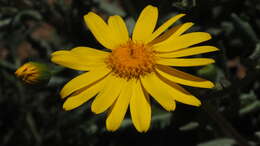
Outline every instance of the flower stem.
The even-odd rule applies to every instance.
[[[233,128],[231,124],[226,120],[222,114],[215,109],[214,108],[210,103],[206,103],[202,108],[208,115],[218,126],[223,133],[228,137],[232,138],[236,141],[237,145],[242,146],[250,146],[247,141],[247,140],[242,137],[235,128]]]

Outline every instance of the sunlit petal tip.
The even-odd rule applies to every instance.
[[[194,102],[194,106],[197,106],[198,107],[202,105],[202,104],[200,100],[196,100],[198,101],[195,103]]]
[[[206,32],[192,32],[190,33],[185,34],[183,35],[195,34],[198,36],[196,37],[203,38],[204,38],[204,41],[208,41],[208,40],[212,39],[212,35],[210,33]]]
[[[203,89],[204,88],[209,88],[207,89],[214,88],[215,87],[214,83],[210,82],[212,81],[207,81],[205,82],[204,83]]]
[[[86,23],[89,28],[90,29],[91,29],[91,25],[94,23],[99,22],[99,21],[104,22],[104,21],[100,16],[93,12],[90,12],[85,15],[84,16],[85,23]]]
[[[65,59],[62,59],[65,57],[61,56],[63,57],[57,55],[53,55],[50,60],[51,60],[51,62],[58,64],[59,64],[60,61]]]
[[[80,103],[77,101],[78,100],[72,97],[70,97],[64,102],[63,106],[62,106],[65,111],[69,111],[74,109],[80,106],[81,105],[83,104],[81,103]]]
[[[206,36],[208,37],[208,40],[212,39],[212,38],[211,34],[207,33],[206,32]]]
[[[84,14],[84,19],[87,19],[91,17],[92,16],[97,16],[97,14],[93,12],[88,12],[85,16]]]
[[[214,51],[220,51],[220,49],[216,47],[212,46],[213,49],[214,47]]]
[[[140,133],[145,133],[149,130],[150,126],[149,124],[148,126],[138,127],[135,126],[136,130]]]
[[[142,133],[146,133],[147,132],[149,128],[145,128],[147,129],[138,129],[140,130],[137,129],[138,132]]]
[[[52,63],[53,61],[55,63],[56,62],[54,57],[51,57],[50,61],[51,60]]]
[[[66,96],[66,91],[62,90],[61,90],[59,94],[60,94],[61,99],[64,99],[69,96],[67,94]]]
[[[208,64],[215,63],[215,60],[214,59],[210,59],[210,60],[211,63]]]
[[[200,100],[198,98],[194,97],[192,102],[189,103],[189,105],[197,107],[200,107],[202,104]],[[183,102],[181,100],[178,102]]]
[[[169,112],[174,111],[176,108],[176,102],[173,100],[172,99],[172,104],[170,104],[166,105],[165,103],[164,108],[164,109]]]
[[[51,53],[51,57],[53,57],[56,53],[58,51],[54,51],[56,52]]]
[[[91,111],[95,114],[100,114],[104,112],[105,111],[98,109],[100,108],[95,108],[97,107],[93,106],[93,102],[91,105]]]
[[[207,59],[207,61],[205,65],[211,64],[215,63],[215,60],[213,59],[209,59],[211,58]]]
[[[208,88],[214,88],[215,86],[215,84],[209,81],[208,82]]]
[[[106,122],[106,129],[111,132],[113,132],[117,130],[120,126],[121,125],[111,124],[107,119]]]
[[[62,60],[62,58],[57,56],[53,56],[52,58],[51,56],[51,60],[50,58],[51,62],[52,62],[56,64],[59,64],[60,60]]]
[[[187,22],[186,25],[192,26],[196,23],[191,22]]]
[[[157,9],[158,11],[158,8],[152,5],[147,5],[142,11],[149,9]]]
[[[52,53],[51,52],[51,57],[55,57],[53,56],[57,55],[61,54],[61,51],[56,51]]]
[[[84,16],[85,23],[87,24],[87,22],[95,20],[92,18],[98,15],[93,12],[90,12],[85,15]]]
[[[106,129],[111,132],[113,132],[117,130],[118,128],[118,126],[109,124],[106,119]]]
[[[165,108],[166,111],[170,112],[175,110],[176,108],[176,106],[172,106],[172,107]]]
[[[97,109],[93,106],[91,106],[91,111],[95,114],[99,114],[102,113],[97,110],[99,109]]]
[[[63,105],[63,109],[66,111],[70,111],[70,110],[74,109],[69,103],[68,105],[66,101]]]
[[[187,15],[184,13],[179,13],[181,14],[177,14],[181,17],[183,17]]]
[[[210,58],[205,58],[205,65],[211,64],[215,63],[215,60]]]

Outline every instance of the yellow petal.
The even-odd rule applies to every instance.
[[[125,23],[123,19],[119,16],[110,16],[108,20],[108,24],[112,32],[113,30],[115,35],[115,36],[117,40],[120,44],[125,44],[129,40],[129,36],[127,28]]]
[[[135,41],[146,42],[146,41],[152,34],[156,25],[158,17],[158,10],[157,8],[150,5],[149,5],[143,9],[136,23],[134,28],[133,33],[132,39]]]
[[[120,94],[122,89],[127,85],[127,81],[125,79],[119,78],[113,75],[109,75],[108,78],[108,80],[104,87],[104,88],[96,97],[92,103],[91,108],[92,112],[96,113],[97,114],[101,113],[108,109],[114,102],[118,97]]]
[[[195,24],[191,22],[187,22],[187,23],[182,24],[172,28],[168,31],[159,37],[155,39],[155,40],[150,43],[155,44],[157,44],[155,43],[160,44],[162,41],[165,44],[167,44],[167,42],[169,43],[178,37],[186,31]]]
[[[103,89],[105,83],[107,78],[106,78],[99,81],[93,85],[90,85],[87,87],[80,90],[84,90],[83,91],[75,95],[73,95],[69,97],[68,98],[63,105],[63,108],[66,110],[71,110],[78,107],[89,100],[93,97],[99,92]]]
[[[167,96],[167,100],[164,100],[161,105],[164,105],[165,109],[169,111],[175,109],[175,102],[171,102],[175,100],[181,102],[185,104],[196,106],[200,106],[201,104],[201,102],[195,97],[189,93],[184,89],[176,84],[167,80],[159,75],[156,75],[156,73],[151,73],[151,74],[146,76],[142,78],[142,84],[143,84],[145,89],[155,98],[155,97],[161,100],[166,99]]]
[[[64,98],[68,96],[75,91],[76,91],[82,88],[90,85],[94,83],[102,78],[108,74],[111,70],[105,67],[99,67],[94,70],[92,70],[86,73],[84,73],[76,77],[67,83],[62,89],[60,93],[61,97]]]
[[[184,59],[180,58],[174,59],[176,58],[161,58],[157,60],[157,64],[172,66],[180,67],[184,67],[201,66],[211,64],[215,62],[213,59],[205,58],[186,58]]]
[[[179,14],[177,15],[172,17],[163,24],[157,29],[152,34],[146,41],[146,43],[147,43],[153,40],[160,35],[165,31],[173,24],[182,17],[186,15],[184,14]]]
[[[82,59],[86,59],[86,60],[94,58],[104,58],[106,57],[111,53],[103,51],[88,47],[76,47],[72,49],[71,52],[72,53],[76,55]]]
[[[168,111],[172,111],[174,110],[176,106],[174,100],[174,99],[164,86],[165,86],[163,82],[154,74],[156,73],[152,73],[145,76],[141,77],[141,82],[145,89],[162,107]]]
[[[119,96],[111,110],[106,120],[106,126],[109,131],[113,131],[117,130],[120,126],[122,121],[123,120],[129,104],[130,100],[132,96],[133,88],[133,80],[130,80],[124,88],[123,86],[122,92]]]
[[[158,65],[156,69],[157,72],[163,77],[167,79],[176,83],[177,83],[189,86],[205,88],[213,88],[214,86],[215,85],[211,82],[206,80],[192,75],[175,69],[170,67],[159,65]]]
[[[165,32],[161,35],[156,38],[149,43],[149,45],[154,46],[152,45],[157,44],[166,40],[167,39],[173,34],[183,25],[185,24],[180,24],[176,26],[174,26],[170,29]]]
[[[213,46],[199,46],[197,47],[193,47],[185,49],[184,49],[177,51],[166,53],[158,53],[157,56],[166,58],[170,58],[183,57],[194,55],[206,53],[216,51],[220,50],[219,49]]]
[[[86,47],[77,47],[69,51],[65,50],[59,51],[52,53],[51,61],[62,66],[77,70],[87,71],[97,67],[104,66],[105,66],[105,60],[109,54],[108,52],[101,51],[94,49]]]
[[[170,38],[167,39],[167,41],[171,41],[172,38],[182,35],[182,34],[194,25],[194,23],[190,22],[186,22],[188,23],[183,23],[185,24],[181,25],[179,29],[177,29],[177,31],[173,34],[172,34]]]
[[[85,22],[92,33],[99,42],[101,44],[105,47],[109,49],[113,49],[118,47],[120,45],[120,41],[117,41],[115,33],[111,29],[104,21],[101,17],[96,14],[92,12],[89,12],[88,14],[84,16],[84,18]]]
[[[176,101],[186,104],[194,106],[201,106],[201,104],[200,100],[195,97],[192,95],[190,93],[180,86],[171,81],[168,80],[159,75],[157,76],[165,83],[165,87],[167,90],[173,97]]]
[[[94,67],[87,64],[89,63],[81,61],[80,62],[79,58],[78,58],[74,55],[73,55],[68,51],[57,51],[52,54],[51,59],[52,62],[65,67],[77,70],[86,71],[87,71],[93,68]]]
[[[167,38],[165,41],[163,41],[158,43],[153,46],[153,49],[158,52],[169,52],[174,51],[185,48],[208,40],[211,39],[211,35],[209,33],[201,32],[193,32],[191,33],[183,34],[183,35],[176,37],[171,38],[169,42]]]
[[[148,97],[146,96],[145,95],[139,80],[133,85],[133,94],[130,101],[130,110],[132,121],[136,129],[140,132],[145,132],[149,129],[151,120],[151,106]]]

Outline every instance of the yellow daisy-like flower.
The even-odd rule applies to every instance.
[[[76,70],[89,71],[80,75],[73,79],[64,86],[60,93],[62,98],[68,97],[63,106],[64,110],[70,110],[76,108],[89,100],[96,95],[91,105],[91,110],[97,114],[108,111],[108,116],[106,120],[106,126],[109,131],[114,131],[118,129],[126,113],[129,105],[132,121],[135,127],[140,132],[144,132],[149,129],[151,120],[151,111],[150,98],[149,93],[166,111],[173,111],[176,106],[176,101],[186,104],[196,106],[200,106],[201,102],[195,97],[177,84],[179,84],[196,87],[207,88],[211,88],[215,85],[211,82],[175,69],[169,66],[181,67],[200,66],[214,63],[214,59],[202,58],[181,58],[188,56],[210,52],[218,50],[215,46],[203,46],[189,47],[194,45],[211,39],[210,34],[203,32],[195,32],[182,34],[194,24],[190,22],[169,28],[172,24],[186,14],[180,14],[175,16],[166,21],[165,23],[155,30],[158,14],[158,8],[148,5],[141,13],[137,21],[133,31],[132,38],[129,38],[128,30],[122,18],[118,15],[109,17],[107,24],[96,13],[90,12],[84,16],[85,21],[88,27],[98,41],[106,48],[111,50],[111,52],[107,52],[87,47],[77,47],[69,51],[57,51],[52,54],[51,62]]]

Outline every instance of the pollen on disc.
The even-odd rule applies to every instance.
[[[138,78],[148,73],[150,73],[154,71],[155,60],[155,56],[153,51],[151,47],[147,45],[142,44],[133,42],[134,41],[129,41],[129,42],[113,50],[109,57],[107,58],[106,62],[109,68],[111,68],[114,73],[118,76],[120,77],[129,79],[134,78]]]

